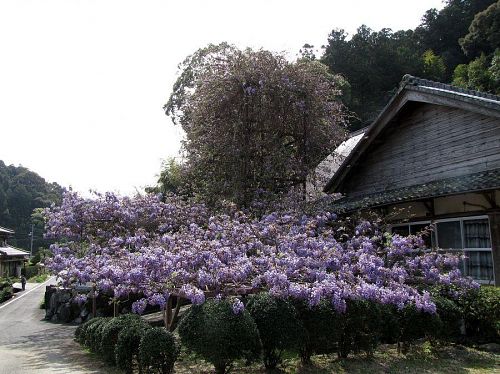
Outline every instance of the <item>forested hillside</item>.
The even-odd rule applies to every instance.
[[[43,233],[43,223],[36,217],[32,220],[33,209],[47,207],[53,203],[60,201],[62,193],[62,187],[56,183],[49,183],[37,174],[22,166],[17,167],[12,165],[7,166],[4,162],[0,160],[0,226],[11,228],[16,232],[15,236],[10,242],[11,244],[28,250],[30,247],[30,240],[29,236],[32,221],[35,225],[34,230],[34,241],[33,246],[34,250],[46,244],[42,237]]]
[[[500,92],[500,30],[500,1],[490,0],[447,0],[443,10],[430,9],[423,15],[421,24],[416,29],[394,31],[387,28],[375,32],[366,25],[361,25],[353,36],[340,29],[334,29],[329,36],[321,60],[332,72],[342,74],[350,84],[350,93],[344,96],[344,100],[350,110],[354,112],[358,118],[351,121],[351,129],[354,130],[367,125],[373,120],[395,91],[403,75],[410,74],[467,88],[496,93]],[[310,48],[302,51],[307,57],[311,57]]]

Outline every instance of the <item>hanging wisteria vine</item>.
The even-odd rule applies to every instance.
[[[142,298],[133,304],[133,312],[142,313],[148,304],[164,307],[171,294],[187,298],[194,304],[201,304],[209,297],[230,297],[266,290],[277,297],[303,299],[313,306],[324,300],[329,300],[338,312],[345,312],[347,299],[363,299],[396,305],[399,309],[411,303],[421,310],[433,313],[436,308],[427,291],[421,291],[423,285],[440,284],[450,286],[458,292],[478,285],[462,276],[458,268],[459,258],[454,255],[425,249],[423,241],[419,236],[402,237],[385,233],[377,224],[361,221],[349,235],[343,232],[335,214],[327,212],[310,216],[297,213],[270,213],[258,219],[240,212],[210,216],[204,205],[187,203],[173,197],[164,202],[157,196],[119,197],[110,193],[86,199],[73,192],[67,192],[61,206],[55,206],[45,210],[47,236],[59,241],[51,247],[54,255],[46,263],[49,270],[58,276],[66,286],[89,282],[95,285],[97,292],[105,294],[114,300],[122,300],[133,294]],[[244,306],[236,297],[233,302],[233,309],[237,314]],[[85,296],[80,296],[78,301],[83,303]]]

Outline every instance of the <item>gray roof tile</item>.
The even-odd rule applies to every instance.
[[[387,205],[392,204],[443,196],[478,191],[490,190],[500,188],[500,168],[488,171],[475,173],[467,175],[439,180],[417,185],[379,192],[373,194],[355,197],[345,197],[338,200],[332,201],[332,209],[337,212],[344,212]]]

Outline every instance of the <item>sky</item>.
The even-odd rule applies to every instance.
[[[155,183],[163,159],[178,155],[183,134],[163,112],[162,107],[167,100],[177,75],[177,65],[188,55],[209,43],[230,42],[239,47],[261,48],[286,53],[292,59],[306,42],[320,48],[326,42],[329,32],[335,28],[342,28],[351,34],[363,23],[376,30],[386,27],[396,30],[416,27],[425,11],[433,7],[440,9],[443,5],[441,0],[321,0],[298,1],[292,0],[134,0],[0,0],[0,159],[7,164],[23,165],[48,180],[84,193],[90,189],[131,194]]]

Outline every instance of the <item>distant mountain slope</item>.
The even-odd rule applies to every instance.
[[[7,166],[4,162],[0,160],[0,226],[6,227],[15,230],[15,236],[10,242],[12,245],[29,250],[30,246],[29,234],[31,230],[31,216],[34,209],[48,207],[54,202],[60,201],[62,194],[63,188],[56,183],[49,183],[42,177],[26,168],[21,166],[17,167],[12,165]],[[43,240],[43,224],[39,221],[35,222],[33,250],[47,243]]]

